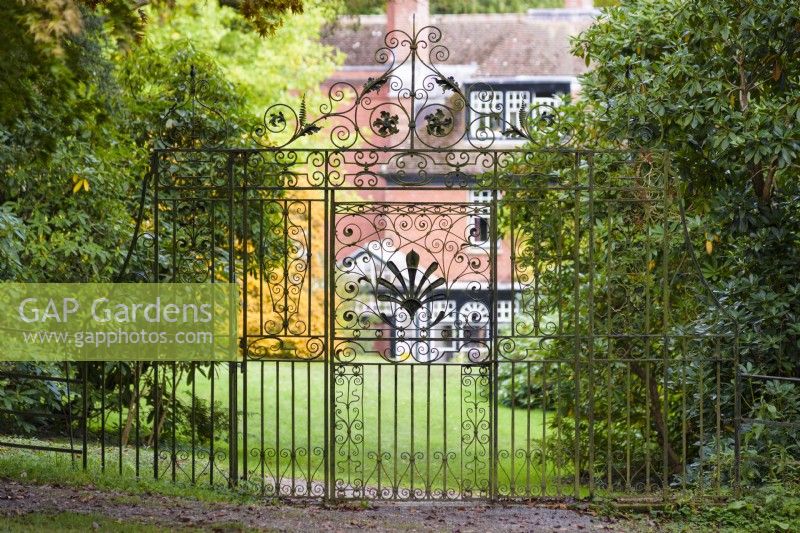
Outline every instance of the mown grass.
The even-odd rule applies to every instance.
[[[80,455],[73,460],[68,454],[18,449],[0,448],[0,479],[13,479],[24,483],[47,484],[82,487],[91,486],[101,490],[117,491],[134,495],[159,494],[164,496],[189,498],[200,501],[238,503],[245,503],[257,501],[257,497],[250,492],[225,489],[219,486],[181,482],[174,483],[167,479],[153,479],[152,470],[142,469],[142,477],[136,478],[132,457],[126,455],[122,475],[117,471],[114,465],[109,465],[104,472],[100,466],[99,449],[93,445],[90,449],[88,468],[84,471]],[[149,465],[147,461],[143,461],[143,466]]]
[[[120,533],[162,533],[166,528],[153,525],[110,518],[97,514],[90,514],[66,512],[59,513],[31,513],[21,516],[4,517],[0,527],[0,532],[39,532],[48,531],[71,532],[101,531]],[[168,529],[179,531],[184,529],[176,525]]]
[[[476,487],[488,479],[490,424],[496,422],[497,448],[508,452],[500,455],[501,469],[508,473],[517,472],[517,482],[540,486],[544,466],[552,470],[552,465],[533,464],[523,470],[521,455],[537,448],[537,442],[547,437],[546,423],[553,414],[536,409],[513,409],[499,405],[496,415],[490,412],[488,380],[479,378],[477,367],[465,370],[458,366],[405,364],[387,365],[371,361],[359,368],[359,374],[331,375],[336,390],[329,391],[335,403],[335,419],[328,422],[336,448],[336,479],[351,484],[415,487],[430,485],[443,490],[461,485],[466,479]],[[274,478],[294,477],[323,480],[322,457],[326,436],[325,409],[325,365],[317,362],[266,362],[248,364],[246,389],[240,385],[239,398],[240,427],[246,428],[247,443],[242,442],[240,453],[248,451],[247,469],[260,474]],[[221,368],[214,384],[214,399],[228,398],[227,369]],[[211,398],[210,381],[196,385],[197,397]],[[287,455],[294,449],[299,455],[293,460]],[[266,456],[257,456],[257,451],[270,450]],[[245,397],[248,415],[244,420]]]
[[[465,490],[481,492],[488,486],[492,427],[495,423],[500,491],[555,495],[554,480],[570,478],[570,467],[556,468],[539,454],[544,440],[550,448],[558,444],[548,428],[554,412],[498,406],[496,413],[490,411],[488,380],[478,367],[400,364],[378,364],[376,359],[358,367],[348,367],[348,375],[334,373],[329,377],[335,388],[326,392],[335,405],[335,420],[326,420],[325,373],[331,369],[322,362],[250,362],[238,381],[238,424],[239,472],[248,478],[249,490],[270,494],[308,490],[308,483],[315,484],[318,496],[325,477],[323,453],[328,438],[334,442],[334,483],[351,489],[361,487],[432,491],[454,495]],[[212,442],[196,436],[193,451],[187,419],[182,419],[173,444],[169,422],[160,437],[158,453],[146,444],[152,425],[150,408],[143,402],[139,419],[141,437],[138,458],[133,445],[118,447],[119,421],[125,421],[127,410],[107,401],[105,472],[123,479],[153,479],[157,460],[159,477],[197,486],[227,487],[229,447],[226,423],[217,427]],[[189,406],[193,398],[216,403],[215,418],[228,416],[228,364],[217,364],[213,380],[199,377],[193,385],[182,379],[176,382],[177,395]],[[92,440],[89,471],[100,470],[99,446]],[[171,366],[165,365],[160,370],[171,390]],[[170,461],[174,445],[177,459],[174,470]],[[96,437],[100,423],[94,418],[93,429]],[[60,464],[71,464],[67,457],[59,457]]]

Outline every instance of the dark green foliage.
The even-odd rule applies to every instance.
[[[753,491],[749,491],[740,498],[718,505],[681,503],[665,510],[651,513],[652,517],[665,525],[668,531],[701,531],[732,532],[775,533],[800,530],[800,491],[794,483],[787,485],[770,485]]]
[[[700,329],[711,327],[734,328],[734,318],[740,325],[740,351],[743,372],[749,374],[800,377],[800,273],[797,267],[800,256],[800,199],[796,182],[790,182],[772,196],[769,207],[765,206],[748,190],[722,190],[714,196],[712,212],[706,217],[721,241],[704,265],[704,273],[712,282],[718,297],[730,312],[721,314],[708,311],[699,315],[695,326]],[[800,471],[800,383],[783,382],[743,378],[742,411],[745,417],[791,424],[780,427],[746,424],[743,435],[745,461],[743,473],[748,481],[757,482],[796,477]]]
[[[39,44],[23,25],[12,24],[14,17],[3,17],[2,71],[17,74],[3,77],[0,87],[0,158],[0,280],[23,282],[109,282],[117,278],[127,254],[133,231],[139,191],[149,166],[149,151],[163,135],[163,113],[176,102],[189,98],[187,81],[191,66],[196,69],[207,99],[213,100],[221,113],[205,115],[203,128],[224,130],[230,137],[225,142],[232,146],[241,141],[241,132],[249,127],[244,101],[213,59],[197,51],[185,40],[161,48],[142,43],[134,53],[119,52],[100,16],[83,9],[81,31],[60,37],[60,53]],[[48,382],[10,379],[0,389],[0,403],[11,409],[62,413],[63,386]],[[109,401],[130,406],[133,376],[132,363],[108,365],[105,384]],[[66,434],[67,423],[53,424],[52,418],[4,416],[3,431],[28,433],[53,427],[59,434]],[[139,247],[130,258],[125,281],[140,280],[142,273],[151,271],[151,253]],[[91,366],[89,376],[92,391],[101,391],[100,365]],[[5,363],[2,369],[26,373],[40,367],[25,363]],[[96,416],[94,397],[90,402],[90,416]],[[80,391],[72,390],[73,401],[80,401]],[[153,402],[152,394],[143,396],[143,402]],[[60,367],[53,367],[54,376],[62,373]]]
[[[614,365],[580,376],[581,391],[594,384],[604,384],[600,396],[563,396],[556,408],[565,414],[594,412],[595,447],[601,451],[608,431],[617,432],[612,442],[623,442],[630,427],[634,439],[644,439],[634,449],[648,449],[659,458],[666,441],[654,437],[664,433],[672,436],[671,449],[677,452],[683,423],[694,437],[687,444],[687,465],[677,465],[669,453],[673,473],[686,466],[688,475],[671,477],[670,482],[700,482],[708,486],[708,464],[721,465],[722,482],[729,481],[733,463],[734,339],[738,325],[741,367],[744,372],[800,377],[800,354],[797,323],[800,310],[798,163],[800,148],[800,53],[800,6],[795,2],[700,2],[643,0],[621,4],[575,40],[575,50],[592,68],[583,81],[582,100],[562,106],[556,118],[573,137],[548,132],[535,136],[538,146],[564,142],[573,147],[666,148],[672,152],[672,167],[688,211],[688,231],[702,271],[720,308],[693,269],[692,259],[683,246],[677,211],[667,212],[669,223],[638,224],[635,210],[620,214],[615,226],[625,228],[627,245],[615,248],[613,270],[602,261],[595,262],[594,311],[604,317],[603,300],[611,299],[614,318],[633,332],[645,332],[640,296],[649,290],[651,317],[657,317],[663,286],[647,281],[646,260],[666,261],[685,274],[670,276],[670,315],[675,334],[722,334],[719,343],[688,342],[670,347],[670,358],[705,358],[710,362],[665,368],[658,361],[646,367],[630,364],[631,378],[612,373],[611,384],[630,383],[633,402],[630,424],[619,422],[629,400],[605,384]],[[797,426],[770,427],[746,423],[743,429],[744,481],[759,482],[795,477],[800,453]],[[796,407],[800,386],[744,380],[743,417],[800,422]],[[674,236],[665,254],[648,257],[641,243],[666,231]],[[616,291],[606,291],[632,274],[638,288],[623,307],[613,303]],[[546,173],[564,166],[560,161],[524,158],[519,167]],[[647,423],[645,403],[653,406],[668,388],[670,393],[662,428],[653,409]],[[566,285],[553,278],[543,285],[568,294],[573,276],[568,263],[562,266]],[[545,358],[571,352],[569,345],[543,344],[539,351]],[[579,417],[580,447],[588,450],[588,427]],[[617,345],[616,353],[644,352],[646,345],[627,346]],[[718,406],[723,422],[718,432],[708,425]],[[599,233],[594,244],[601,253],[607,237]],[[592,468],[605,468],[601,452]],[[581,306],[576,315],[585,316],[592,311]],[[541,228],[529,227],[528,233],[542,235]],[[501,396],[510,399],[510,381]],[[655,343],[648,347],[653,354],[662,348]],[[623,177],[609,167],[609,177]],[[578,379],[567,365],[568,379]],[[542,201],[535,193],[520,195]],[[611,411],[611,425],[602,420]],[[528,376],[516,377],[515,387]],[[700,414],[706,422],[700,432]],[[589,244],[578,243],[583,253]]]
[[[735,318],[742,326],[740,341],[742,358],[754,367],[757,373],[800,377],[800,272],[797,267],[800,256],[800,191],[797,182],[790,182],[773,197],[769,207],[762,206],[749,190],[726,189],[715,195],[708,218],[712,224],[709,231],[720,236],[721,242],[706,263],[705,274],[718,288],[719,296],[733,315],[722,320]],[[701,317],[698,327],[707,327],[710,317]]]
[[[0,434],[44,434],[62,437],[69,436],[69,415],[77,417],[79,410],[76,401],[78,397],[74,388],[68,392],[66,383],[14,377],[0,377],[0,409],[18,411],[26,411],[37,414],[21,415],[5,412],[0,413]],[[65,376],[64,364],[48,363],[12,363],[0,362],[0,371],[8,371],[35,376]]]

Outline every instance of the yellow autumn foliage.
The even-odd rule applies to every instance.
[[[325,204],[320,190],[295,190],[287,192],[285,197],[267,201],[286,210],[271,236],[286,237],[288,253],[270,257],[268,250],[262,253],[270,259],[271,268],[264,272],[249,272],[246,277],[246,298],[242,293],[242,301],[246,308],[246,324],[240,324],[240,334],[247,334],[248,358],[313,358],[322,356],[325,327],[325,287],[324,282],[326,241],[325,236]],[[248,253],[257,263],[258,252],[251,241],[248,245]],[[343,200],[359,197],[345,194],[336,195]]]

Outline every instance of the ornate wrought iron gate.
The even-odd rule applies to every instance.
[[[566,137],[553,102],[507,113],[490,88],[476,85],[465,91],[436,64],[448,57],[437,28],[427,27],[412,36],[394,31],[376,55],[386,72],[362,87],[336,83],[316,118],[282,105],[267,109],[253,147],[228,148],[230,133],[203,96],[203,84],[193,74],[184,96],[165,116],[165,133],[152,158],[152,185],[143,196],[150,208],[134,241],[154,258],[151,281],[234,281],[242,285],[242,361],[231,365],[193,363],[187,368],[153,365],[155,397],[154,420],[179,418],[176,397],[190,397],[190,436],[181,438],[176,421],[165,435],[155,423],[152,460],[155,477],[241,484],[271,495],[385,499],[583,497],[599,492],[665,494],[671,485],[716,488],[733,475],[719,455],[704,464],[704,453],[736,436],[721,414],[720,401],[735,352],[729,332],[688,332],[670,321],[670,292],[683,273],[673,264],[674,250],[684,245],[673,207],[677,192],[670,182],[669,155],[655,150],[605,151],[523,147],[517,140]],[[196,412],[211,410],[202,446]],[[329,131],[323,148],[294,147],[324,134]],[[708,374],[709,380],[686,381],[690,372]],[[227,412],[227,427],[215,424]]]

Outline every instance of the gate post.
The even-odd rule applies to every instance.
[[[85,472],[88,467],[88,362],[83,362],[82,369],[83,378],[82,381],[82,411],[81,420],[82,442],[82,468]],[[68,374],[66,377],[69,378]]]
[[[238,362],[230,362],[228,366],[229,405],[228,409],[229,415],[229,486],[234,487],[238,482],[238,389]],[[229,283],[236,283],[235,264],[234,239],[235,225],[234,210],[235,206],[234,197],[234,162],[235,154],[228,154],[226,163],[227,183],[228,215],[228,279]]]
[[[498,482],[497,477],[499,469],[498,430],[498,373],[499,369],[498,328],[498,279],[497,266],[498,218],[497,214],[498,208],[498,155],[494,154],[491,184],[490,233],[490,285],[491,297],[490,318],[491,322],[490,335],[491,340],[489,381],[490,397],[490,453],[491,457],[489,475],[489,497],[491,501],[496,501],[498,497]]]
[[[323,354],[325,367],[324,392],[325,407],[324,412],[325,423],[323,460],[325,469],[325,484],[324,499],[331,501],[335,498],[335,403],[334,378],[335,358],[333,342],[335,327],[335,290],[334,271],[336,258],[335,247],[335,224],[336,220],[335,209],[335,190],[330,186],[329,177],[329,154],[326,150],[325,155],[324,183],[325,191],[325,230],[323,251],[324,265],[324,301],[325,321],[324,325],[325,335],[325,353]]]

